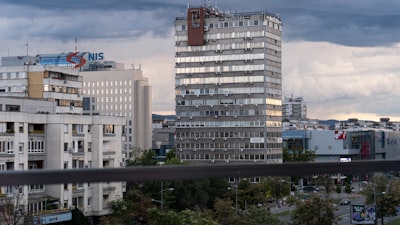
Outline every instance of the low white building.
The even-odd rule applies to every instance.
[[[13,112],[0,111],[0,170],[25,170],[48,169],[73,169],[119,167],[123,166],[122,150],[122,130],[126,120],[122,117],[88,116],[78,115]],[[97,216],[111,213],[111,209],[108,203],[120,197],[124,191],[124,182],[113,182],[109,183],[88,183],[45,185],[30,185],[22,187],[21,197],[23,210],[30,215],[38,214],[44,209],[47,201],[59,201],[64,208],[78,207],[87,216]],[[15,194],[14,187],[2,186],[0,190],[0,196],[9,197]]]

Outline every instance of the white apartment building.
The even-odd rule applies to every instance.
[[[306,103],[303,98],[304,97],[296,97],[290,96],[292,97],[286,97],[284,98],[282,110],[283,118],[289,120],[306,120],[307,118],[307,108]]]
[[[83,80],[83,86],[82,93],[84,97],[83,101],[83,110],[84,114],[97,115],[123,116],[126,120],[124,133],[126,137],[123,148],[127,158],[131,158],[135,155],[135,151],[151,149],[152,145],[152,89],[147,78],[143,77],[141,69],[133,69],[125,70],[122,64],[107,61],[102,63],[89,64],[89,68],[81,72]]]
[[[232,163],[247,162],[282,163],[282,103],[281,34],[282,24],[280,19],[277,15],[266,12],[225,13],[210,7],[200,7],[198,8],[187,8],[187,17],[178,17],[175,21],[175,56],[176,64],[175,68],[176,114],[176,150],[180,159],[198,163],[207,162],[228,162]]]
[[[34,57],[5,57],[0,68],[0,171],[11,170],[60,169],[73,169],[119,167],[123,166],[124,158],[122,151],[123,130],[126,122],[125,117],[93,115],[82,115],[82,98],[81,94],[82,80],[78,70],[67,66],[63,67],[52,65],[41,65],[39,60]],[[52,217],[44,210],[49,203],[57,203],[67,212],[72,207],[77,207],[87,216],[98,216],[110,214],[111,210],[109,202],[120,198],[125,190],[125,182],[112,182],[108,183],[88,183],[48,185],[4,186],[0,187],[0,200],[13,199],[20,202],[20,210],[27,220],[33,218],[46,220]]]

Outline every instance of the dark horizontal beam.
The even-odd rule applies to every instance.
[[[342,173],[347,174],[361,174],[375,172],[379,172],[400,171],[400,161],[386,160],[380,161],[357,161],[341,163],[337,162],[333,163],[295,163],[273,164],[242,164],[238,165],[228,164],[213,164],[197,166],[178,165],[172,166],[113,168],[93,169],[78,169],[54,170],[7,171],[0,172],[0,185],[17,185],[40,184],[52,184],[73,183],[96,182],[128,181],[132,182],[186,179],[217,178],[238,177],[265,176],[298,176],[329,173],[328,174]]]

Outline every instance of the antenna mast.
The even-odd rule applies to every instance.
[[[75,52],[77,52],[77,38],[75,36]]]

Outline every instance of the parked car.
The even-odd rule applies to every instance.
[[[351,204],[351,200],[347,199],[342,199],[339,204],[342,205],[350,205]]]

